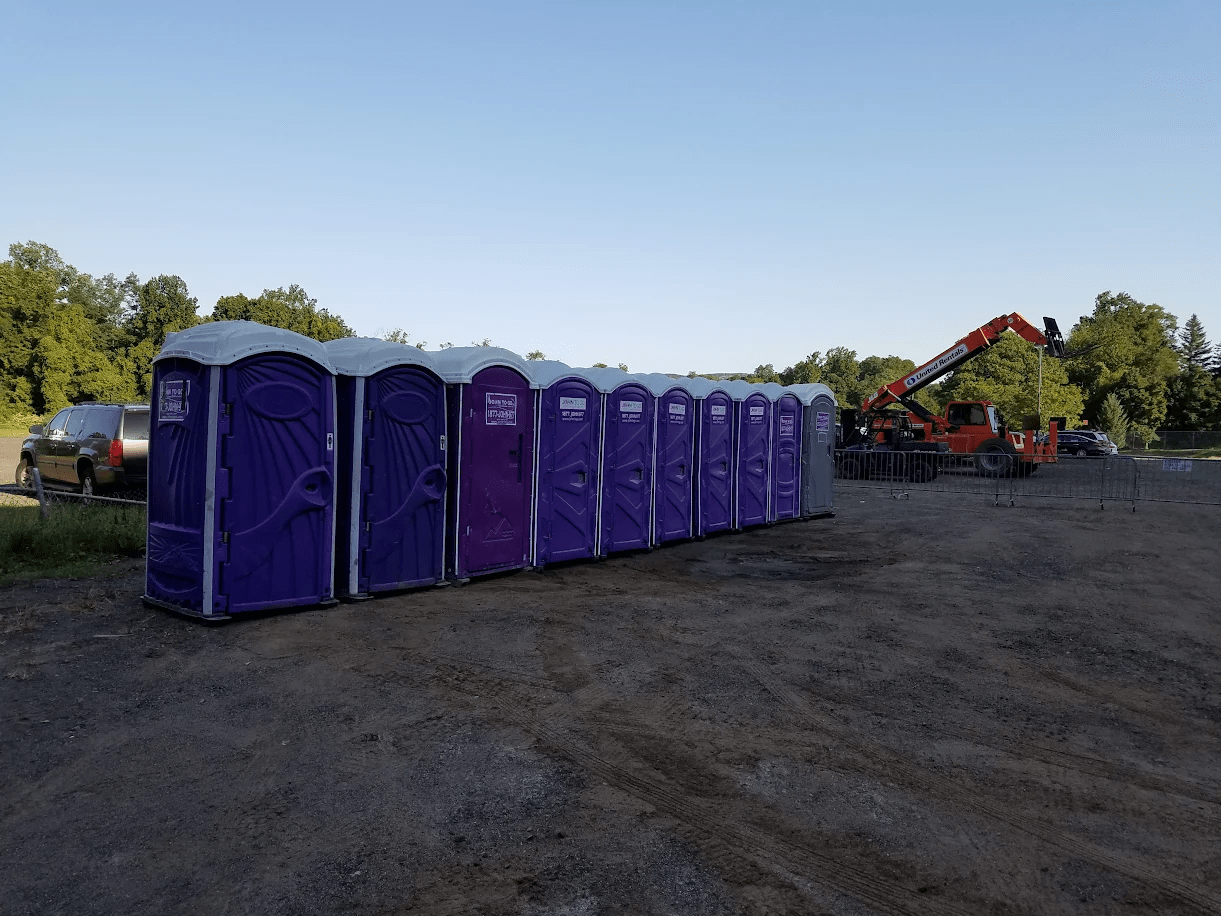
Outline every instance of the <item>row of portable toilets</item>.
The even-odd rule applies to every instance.
[[[311,605],[532,566],[588,558],[787,519],[831,513],[835,400],[825,385],[781,386],[626,373],[616,369],[574,369],[556,361],[526,361],[503,348],[475,347],[426,352],[396,343],[352,337],[323,344],[290,332],[238,320],[212,323],[169,335],[154,364],[149,466],[146,601],[175,611],[217,620],[241,612]]]

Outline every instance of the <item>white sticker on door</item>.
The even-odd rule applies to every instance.
[[[579,421],[584,420],[587,406],[587,399],[583,397],[560,397],[560,416],[562,420],[569,421]]]
[[[487,392],[485,396],[485,424],[491,426],[517,426],[517,394]]]
[[[190,383],[188,379],[165,379],[161,382],[160,389],[158,417],[159,422],[180,422],[186,420],[188,413],[188,396]]]

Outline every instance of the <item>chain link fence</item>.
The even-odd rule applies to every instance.
[[[147,501],[146,490],[134,489],[110,492],[105,495],[84,495],[78,492],[43,485],[39,474],[34,488],[24,488],[13,485],[0,485],[0,507],[41,507],[44,518],[56,505],[83,504],[92,503],[137,506],[144,506]]]
[[[1164,450],[1174,451],[1179,450],[1190,450],[1221,447],[1221,430],[1178,431],[1172,430],[1158,430],[1157,435],[1157,447]]]
[[[862,462],[861,452],[841,451],[836,451],[836,488],[864,488],[882,492],[899,499],[919,491],[972,494],[991,499],[998,505],[1013,505],[1025,498],[1052,498],[1094,500],[1104,507],[1108,503],[1126,504],[1134,510],[1139,501],[1221,505],[1221,460],[1114,456],[1103,458],[1076,458],[1061,456],[1056,462],[1035,465],[1032,473],[1024,473],[1021,465],[990,469],[978,467],[973,455],[914,453],[883,453],[884,457]],[[934,457],[936,471],[930,475],[927,465]]]

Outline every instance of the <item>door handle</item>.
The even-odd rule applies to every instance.
[[[523,448],[524,444],[524,434],[519,434],[518,439],[518,445],[516,450],[510,449],[509,455],[517,457],[517,482],[521,484],[522,480]]]

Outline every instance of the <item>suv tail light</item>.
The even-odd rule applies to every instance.
[[[113,467],[118,467],[122,466],[123,460],[123,447],[122,440],[118,439],[111,440],[109,451],[108,464]]]

